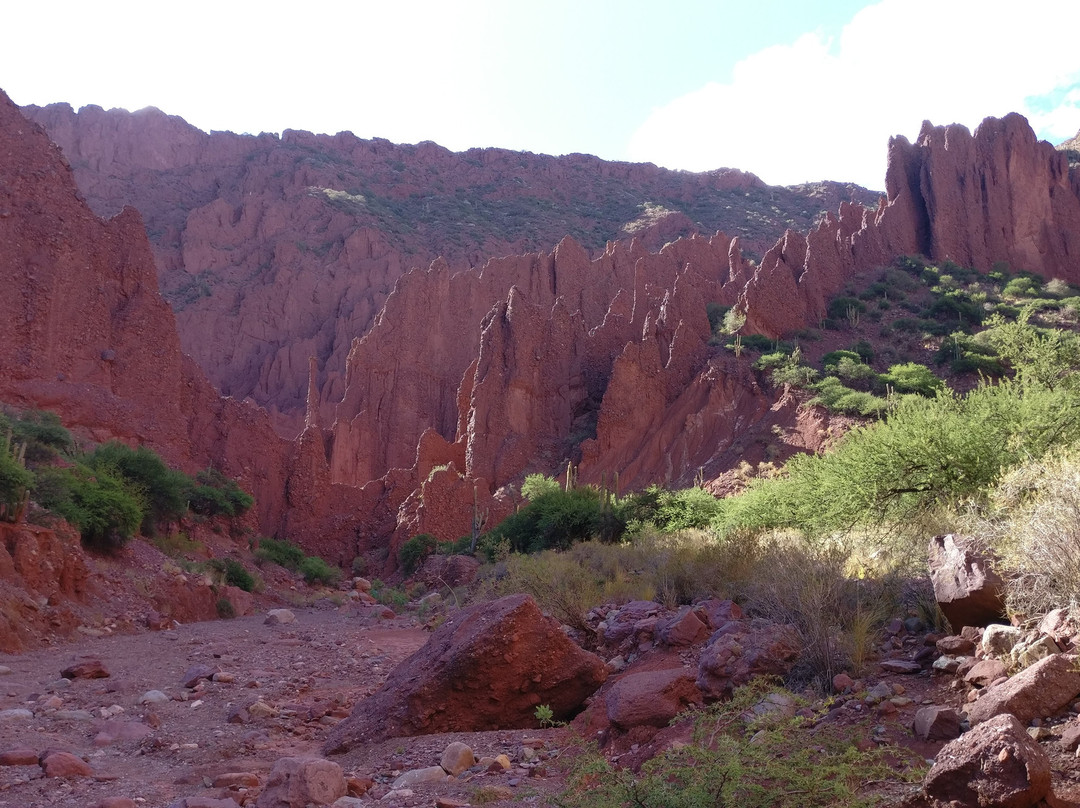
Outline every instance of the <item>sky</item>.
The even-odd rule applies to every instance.
[[[49,3],[12,2],[4,11],[5,42],[0,50],[0,86],[18,104],[68,103],[134,110],[152,105],[204,129],[256,133],[297,129],[413,143],[430,140],[456,151],[489,146],[551,154],[578,152],[693,171],[732,167],[753,172],[771,184],[833,179],[883,189],[888,138],[898,134],[914,141],[923,120],[976,126],[984,117],[1022,112],[1040,137],[1057,144],[1080,132],[1080,50],[1073,39],[1076,0],[747,0],[542,0],[312,0],[288,5],[260,0],[189,0],[179,3],[54,0]]]

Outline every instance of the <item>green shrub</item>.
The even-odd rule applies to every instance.
[[[672,491],[661,490],[658,496],[655,510],[651,520],[654,525],[663,532],[670,532],[688,529],[699,529],[707,527],[719,511],[719,503],[716,497],[702,488],[694,487]]]
[[[0,435],[0,521],[13,521],[21,511],[27,492],[34,485],[35,475],[26,468],[10,447],[6,435]]]
[[[944,382],[934,374],[928,367],[912,362],[892,365],[887,372],[881,375],[881,382],[890,386],[898,393],[911,393],[926,396],[932,396],[945,387]]]
[[[405,576],[412,575],[424,559],[435,552],[438,543],[435,537],[429,534],[423,533],[412,537],[401,546],[398,557],[400,567]]]
[[[868,391],[878,379],[878,375],[870,366],[865,364],[859,359],[851,359],[843,356],[833,369],[834,374],[845,383],[857,389]]]
[[[607,494],[590,487],[579,487],[567,491],[557,488],[539,493],[524,507],[510,516],[483,537],[481,548],[492,559],[499,545],[505,542],[512,552],[530,553],[546,549],[564,549],[576,542],[594,538],[613,541],[622,535],[625,525],[612,507]]]
[[[235,618],[236,614],[235,608],[231,602],[226,597],[220,597],[216,603],[216,611],[219,618],[224,619],[231,619]]]
[[[254,555],[258,561],[273,563],[296,572],[306,557],[302,549],[296,545],[286,540],[277,540],[270,538],[260,538]]]
[[[827,307],[827,318],[842,321],[847,319],[851,311],[858,313],[863,313],[867,310],[865,304],[857,298],[848,296],[842,296],[834,298],[830,301]]]
[[[335,585],[340,579],[341,573],[338,568],[330,566],[326,561],[318,557],[310,556],[304,558],[297,569],[308,584],[321,584],[329,586]]]
[[[9,423],[15,441],[26,445],[26,460],[31,463],[38,463],[52,461],[61,453],[69,453],[74,445],[71,435],[62,425],[59,416],[52,412],[46,411],[28,410]]]
[[[236,560],[231,558],[226,558],[223,562],[224,582],[229,585],[237,587],[247,592],[253,592],[256,587],[256,580],[254,576],[243,564]]]
[[[120,475],[134,488],[142,492],[147,507],[142,528],[150,536],[158,525],[178,520],[188,511],[188,498],[191,488],[191,479],[181,472],[169,468],[154,451],[143,445],[135,449],[118,442],[110,442],[100,446],[86,458],[87,465],[96,470],[114,472]]]
[[[120,475],[105,469],[93,469],[81,464],[71,467],[43,467],[37,472],[33,493],[34,500],[79,528],[83,542],[88,546],[101,551],[113,551],[124,545],[137,531],[145,516],[145,506],[142,494]]]
[[[1011,298],[1036,297],[1040,289],[1040,285],[1035,278],[1028,276],[1016,277],[1008,281],[1002,290],[1002,296]]]
[[[841,359],[848,359],[855,362],[861,362],[862,358],[858,353],[848,350],[837,350],[826,353],[822,358],[822,366],[827,371],[837,366]]]
[[[868,392],[855,390],[846,386],[835,376],[827,376],[812,386],[818,394],[807,403],[811,405],[821,405],[831,412],[866,417],[876,417],[884,413],[888,406],[887,401]]]
[[[253,497],[242,489],[237,482],[215,469],[209,468],[197,472],[195,480],[196,484],[190,492],[190,507],[193,512],[206,516],[223,515],[231,517],[241,515],[249,509],[254,501]]]

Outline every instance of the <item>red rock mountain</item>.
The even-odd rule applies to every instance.
[[[514,486],[529,471],[556,472],[573,458],[584,482],[618,479],[623,490],[654,482],[687,485],[701,469],[709,479],[762,451],[758,435],[778,435],[779,458],[814,445],[813,434],[828,425],[800,422],[795,400],[763,391],[746,365],[710,345],[706,303],[737,305],[747,312],[747,331],[777,335],[812,324],[849,278],[911,252],[988,269],[996,262],[1079,281],[1080,179],[1063,154],[1038,141],[1020,115],[988,120],[972,135],[960,127],[925,127],[914,145],[899,137],[890,142],[887,194],[873,211],[847,201],[805,236],[790,230],[755,264],[743,257],[740,237],[692,235],[652,252],[643,239],[613,240],[595,255],[567,236],[552,251],[489,259],[480,268],[453,268],[445,259],[401,273],[366,331],[345,313],[332,324],[350,344],[342,370],[326,373],[310,340],[279,345],[303,371],[304,429],[295,444],[277,440],[259,411],[217,397],[180,350],[170,313],[156,292],[149,246],[133,211],[104,223],[78,199],[70,172],[43,134],[7,105],[1,121],[0,233],[9,256],[2,265],[9,288],[23,290],[23,307],[4,333],[4,400],[51,407],[98,432],[151,441],[183,462],[216,462],[256,484],[264,528],[340,562],[399,543],[421,530],[449,540],[468,532],[475,505],[493,521],[513,508]],[[255,334],[269,334],[281,320],[315,323],[336,279],[358,276],[398,251],[380,253],[383,236],[326,215],[327,228],[358,248],[353,270],[295,262],[257,290],[279,301],[257,315],[246,295],[231,318]],[[274,203],[260,190],[260,213],[212,200],[188,213],[174,235],[195,248],[193,220],[220,211],[215,240],[228,230],[236,255],[287,254],[290,241],[265,237],[326,195],[294,193],[303,181],[290,174],[290,190]],[[134,151],[148,167],[189,150],[187,189],[205,183],[206,137],[159,113],[146,113],[164,127],[179,127],[173,146],[106,137],[119,122],[102,112],[100,150]],[[337,137],[359,151],[391,147]],[[205,253],[226,268],[226,252]],[[158,242],[158,262],[169,255]]]
[[[175,310],[182,345],[224,394],[252,399],[268,409],[282,434],[292,438],[299,431],[308,393],[308,356],[318,358],[317,382],[323,417],[330,419],[344,392],[345,361],[354,338],[365,334],[399,277],[412,266],[426,266],[440,255],[454,268],[480,267],[488,258],[549,249],[569,234],[593,255],[603,251],[608,241],[637,238],[652,251],[681,236],[722,230],[738,237],[752,254],[759,257],[786,227],[808,229],[820,215],[846,199],[873,205],[877,195],[853,186],[829,183],[791,188],[768,187],[752,174],[730,169],[694,174],[574,155],[559,158],[495,149],[476,149],[456,155],[432,143],[404,146],[342,134],[330,137],[295,131],[254,137],[202,131],[152,108],[135,113],[60,105],[24,109],[62,147],[93,210],[108,217],[130,204],[143,214],[157,261],[162,291]]]

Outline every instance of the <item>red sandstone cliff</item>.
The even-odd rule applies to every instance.
[[[554,250],[488,260],[480,269],[452,268],[444,259],[408,272],[383,236],[327,211],[317,196],[288,197],[324,178],[303,134],[283,138],[306,155],[284,173],[281,204],[260,191],[232,206],[219,197],[194,206],[175,227],[182,255],[225,271],[272,254],[273,278],[231,303],[218,336],[208,336],[207,346],[260,375],[268,390],[299,385],[304,430],[295,444],[274,438],[265,413],[219,396],[180,349],[170,311],[158,295],[149,246],[133,210],[102,222],[86,208],[58,151],[6,101],[0,108],[0,273],[21,296],[0,332],[0,398],[51,409],[97,436],[146,441],[188,467],[213,461],[255,488],[264,530],[301,541],[310,550],[342,563],[423,531],[451,540],[469,532],[475,506],[493,522],[513,508],[513,486],[529,471],[557,472],[569,459],[580,462],[581,479],[595,483],[619,473],[622,489],[658,482],[687,485],[702,468],[710,478],[767,449],[778,457],[813,445],[790,397],[774,400],[747,368],[710,345],[706,303],[737,304],[747,310],[747,331],[777,335],[812,324],[848,279],[905,253],[920,253],[988,269],[997,261],[1077,281],[1080,184],[1060,153],[1036,140],[1019,115],[984,123],[972,137],[959,127],[925,128],[916,143],[891,141],[886,195],[875,212],[846,202],[805,237],[789,229],[757,266],[743,257],[740,238],[691,236],[650,252],[648,242],[683,223],[665,212],[636,230],[641,239],[612,242],[594,257],[576,240],[564,237]],[[145,173],[188,166],[185,192],[197,198],[207,180],[201,162],[216,159],[209,137],[153,111],[151,122],[173,132],[173,150],[136,149],[95,167],[103,188],[113,188],[108,172],[135,161]],[[322,221],[346,258],[315,270],[292,241],[301,222]],[[237,327],[272,345],[264,357],[229,351],[228,335]],[[306,322],[318,333],[331,322],[332,337],[273,341],[282,322]],[[355,314],[385,282],[386,299],[377,315]],[[392,148],[337,136],[360,155]],[[507,155],[483,152],[478,172]],[[348,344],[341,371],[324,368]],[[263,140],[230,137],[239,152]],[[274,175],[274,151],[259,170]],[[115,181],[122,190],[138,171]]]
[[[159,294],[152,254],[138,212],[128,207],[108,222],[95,216],[79,195],[71,171],[61,153],[40,127],[26,120],[6,96],[0,93],[0,284],[8,291],[6,316],[0,320],[0,400],[13,405],[55,410],[68,426],[98,442],[113,438],[151,445],[171,462],[190,470],[212,463],[226,473],[240,478],[256,492],[261,523],[272,531],[281,518],[283,490],[291,447],[274,434],[264,413],[219,396],[193,362],[181,353],[172,311]]]
[[[88,106],[77,112],[61,104],[26,108],[26,114],[46,128],[70,160],[83,193],[97,213],[110,216],[128,203],[143,213],[156,257],[163,291],[175,310],[183,349],[194,358],[223,393],[265,405],[281,433],[292,438],[300,428],[307,394],[307,357],[317,356],[321,416],[330,419],[345,390],[345,364],[353,339],[366,333],[399,277],[411,266],[425,266],[441,255],[453,268],[480,267],[491,257],[546,250],[570,234],[592,254],[603,250],[607,241],[636,239],[653,252],[675,238],[720,230],[738,235],[753,254],[760,255],[786,226],[807,228],[819,214],[850,198],[869,204],[876,196],[854,186],[826,183],[789,189],[767,187],[752,175],[730,169],[694,174],[575,155],[557,158],[496,149],[475,149],[456,155],[432,143],[404,146],[342,134],[330,137],[295,131],[255,137],[216,132],[208,134],[152,108],[133,113]]]

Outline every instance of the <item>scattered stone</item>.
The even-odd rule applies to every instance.
[[[452,742],[445,748],[440,761],[441,768],[451,775],[456,776],[474,765],[476,761],[473,751],[468,745],[460,742]]]
[[[509,758],[506,754],[501,754],[495,757],[495,764],[499,766],[502,770],[507,771],[512,768],[512,764]]]
[[[918,617],[913,616],[905,619],[904,622],[904,628],[909,633],[915,634],[920,633],[925,630],[926,627],[924,622]]]
[[[249,789],[259,787],[260,781],[258,775],[252,772],[228,772],[215,776],[212,780],[213,787],[218,788],[244,788]]]
[[[365,795],[375,785],[375,781],[369,777],[364,777],[348,776],[346,780],[347,795],[351,797],[360,797]]]
[[[93,714],[86,710],[56,710],[51,717],[58,720],[85,721],[95,720]]]
[[[92,805],[91,808],[137,808],[137,804],[133,799],[120,797],[113,797],[104,799]]]
[[[1074,720],[1063,729],[1060,740],[1060,744],[1067,752],[1074,752],[1080,745],[1080,722]]]
[[[138,721],[107,721],[95,727],[96,734],[93,740],[93,744],[98,747],[105,746],[118,742],[141,740],[149,736],[154,732],[152,728]]]
[[[966,637],[955,635],[950,635],[937,640],[935,646],[940,654],[954,656],[966,656],[974,654],[976,647],[976,643],[971,639]]]
[[[453,612],[420,650],[399,665],[379,691],[358,703],[351,716],[332,729],[324,747],[327,753],[346,751],[362,741],[450,731],[464,732],[527,726],[535,722],[534,714],[537,703],[549,705],[556,720],[568,719],[608,676],[603,661],[572,643],[555,620],[544,616],[530,596],[513,595]]]
[[[689,706],[702,704],[702,695],[696,684],[693,671],[681,668],[627,674],[617,681],[605,695],[606,714],[611,723],[625,730],[640,726],[665,727],[678,714]]]
[[[466,801],[460,800],[445,796],[438,796],[435,800],[435,804],[436,808],[465,808],[470,804]]]
[[[986,689],[978,700],[968,708],[969,720],[973,726],[1005,713],[1010,713],[1025,724],[1033,719],[1051,716],[1072,702],[1080,693],[1080,671],[1077,666],[1078,656],[1057,654],[1043,659],[1012,677],[1003,684]]]
[[[939,753],[933,766],[924,781],[924,791],[931,799],[963,806],[1008,806],[1012,808],[1028,808],[1050,794],[1051,770],[1049,758],[1039,745],[1029,737],[1021,723],[1011,715],[998,715],[946,745]]]
[[[226,684],[235,682],[235,674],[220,671],[212,675],[211,680],[216,683],[224,683]]]
[[[90,679],[107,678],[111,675],[100,660],[85,660],[66,668],[61,672],[61,676],[65,679]]]
[[[935,660],[932,666],[933,670],[940,673],[956,673],[962,662],[966,658],[960,657],[942,656]]]
[[[916,713],[913,725],[913,734],[921,740],[928,741],[951,740],[960,736],[961,732],[961,716],[957,711],[951,708],[942,706],[929,706],[920,708]]]
[[[387,801],[394,802],[400,800],[406,800],[412,797],[414,792],[410,789],[392,789],[380,798],[380,801]]]
[[[0,766],[16,766],[39,765],[39,757],[38,752],[30,749],[12,749],[0,753]]]
[[[13,674],[14,670],[5,665],[0,665],[0,676],[4,676]]]
[[[73,754],[61,751],[47,750],[39,756],[39,763],[46,777],[66,778],[71,777],[89,777],[93,775],[93,770],[88,763],[81,758]]]
[[[300,808],[310,803],[317,805],[328,805],[346,794],[345,780],[340,766],[326,759],[288,757],[279,759],[274,765],[263,790],[256,801],[256,808]]]
[[[159,690],[149,690],[140,697],[139,704],[152,704],[168,702],[170,699],[168,695]]]
[[[1002,657],[1008,654],[1021,639],[1022,633],[1019,628],[1007,625],[993,624],[986,627],[982,635],[981,644],[984,656]]]
[[[169,808],[240,808],[236,801],[230,798],[219,799],[201,796],[183,798],[170,804]]]
[[[1007,669],[1001,661],[995,658],[988,658],[978,661],[964,676],[965,681],[974,686],[984,688],[990,685],[995,681],[1007,675]]]
[[[1024,642],[1015,646],[1010,653],[1010,658],[1016,667],[1026,668],[1038,661],[1051,655],[1061,652],[1054,640],[1047,636],[1043,635],[1029,642]]]
[[[405,772],[394,780],[391,787],[395,789],[409,788],[427,783],[441,782],[446,780],[448,775],[442,766],[432,766]]]
[[[358,798],[350,796],[344,796],[335,801],[330,808],[365,808],[368,804],[367,802]]]
[[[210,680],[219,670],[217,667],[199,664],[189,667],[180,679],[184,688],[193,688],[202,680]]]
[[[14,721],[29,720],[33,718],[33,714],[30,710],[22,708],[11,708],[13,709],[0,710],[0,723]]]
[[[1003,619],[1003,581],[992,568],[990,560],[974,551],[965,540],[952,534],[933,537],[929,545],[929,571],[937,602],[954,630],[966,626],[983,626]]]
[[[657,634],[661,642],[671,647],[688,647],[699,643],[707,639],[710,633],[708,626],[688,607],[684,607],[676,616],[658,626]]]
[[[279,711],[266,703],[260,699],[247,706],[247,712],[253,718],[266,718],[278,716]]]
[[[834,676],[832,680],[833,691],[837,693],[842,693],[854,687],[855,682],[845,671]]]
[[[294,613],[288,609],[281,608],[268,611],[267,616],[263,623],[266,625],[287,625],[295,622],[296,618]]]
[[[1057,608],[1048,613],[1041,619],[1037,629],[1039,633],[1047,635],[1057,642],[1068,644],[1074,636],[1080,633],[1080,625],[1067,608]]]
[[[919,663],[907,660],[895,660],[885,660],[879,663],[879,667],[885,672],[910,675],[919,673],[923,668]]]

